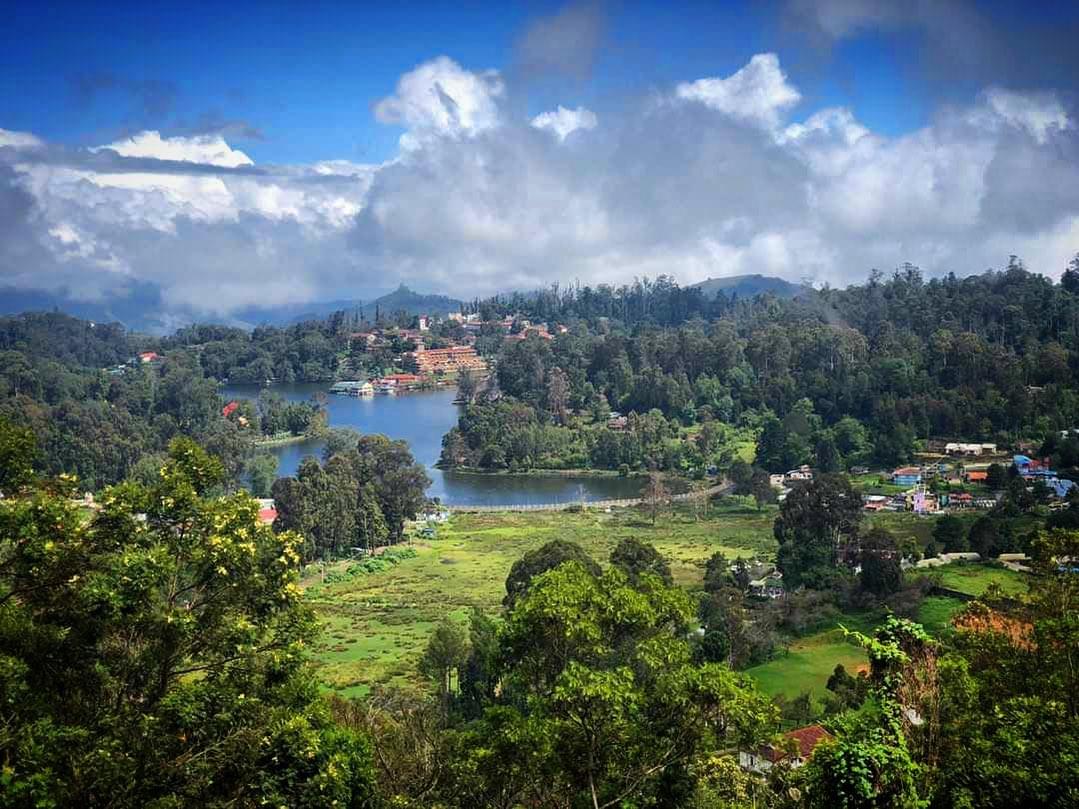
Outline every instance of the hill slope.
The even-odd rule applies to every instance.
[[[707,297],[712,297],[721,291],[728,297],[736,294],[740,298],[752,297],[767,292],[781,298],[794,298],[808,291],[808,288],[800,284],[795,284],[780,278],[765,276],[758,274],[743,275],[709,279],[690,286],[700,288]]]

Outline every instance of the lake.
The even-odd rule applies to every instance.
[[[561,503],[638,497],[642,484],[639,479],[613,477],[570,477],[538,474],[520,475],[490,475],[457,473],[434,468],[440,454],[442,436],[456,424],[460,408],[454,404],[455,388],[432,391],[358,398],[328,394],[328,419],[331,427],[353,427],[362,433],[379,433],[407,441],[416,460],[425,466],[432,481],[427,494],[451,505],[493,505]],[[292,476],[305,456],[321,457],[323,442],[314,440],[270,448],[279,461],[278,475]],[[329,391],[326,384],[277,384],[269,388],[289,401],[310,401],[316,393]],[[258,398],[259,386],[223,386],[220,394],[227,399]]]

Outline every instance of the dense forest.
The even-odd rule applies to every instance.
[[[444,464],[493,468],[567,467],[693,469],[730,463],[737,427],[759,435],[757,463],[775,473],[809,462],[830,471],[868,462],[890,465],[908,460],[919,441],[941,437],[994,441],[1006,447],[1025,440],[1042,441],[1079,423],[1076,375],[1079,370],[1079,257],[1057,283],[1027,271],[1014,256],[1005,269],[967,278],[923,279],[918,268],[907,265],[886,278],[875,272],[866,284],[783,300],[765,295],[752,300],[704,299],[697,288],[683,289],[666,277],[616,289],[610,287],[559,289],[474,303],[479,311],[566,323],[568,330],[549,341],[536,336],[506,343],[499,354],[495,382],[479,395],[445,442]],[[609,410],[638,416],[615,431],[601,428]]]

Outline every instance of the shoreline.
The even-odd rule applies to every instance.
[[[261,439],[255,442],[256,449],[264,449],[291,445],[319,439],[319,436],[313,436],[305,434],[298,436],[290,436],[279,438],[273,438]]]
[[[446,467],[437,462],[434,467],[445,473],[490,477],[552,477],[575,478],[619,478],[630,479],[647,477],[644,473],[634,472],[622,477],[617,470],[587,469],[537,469],[513,471],[509,470],[488,470],[475,467]]]

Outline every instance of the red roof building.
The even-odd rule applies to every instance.
[[[819,725],[811,725],[788,732],[783,735],[783,743],[777,746],[767,745],[754,752],[740,752],[739,757],[741,766],[745,769],[757,772],[764,772],[780,762],[786,762],[793,768],[800,767],[808,761],[816,747],[821,743],[832,738],[831,734]],[[792,741],[794,750],[788,753]]]
[[[222,417],[227,418],[238,409],[239,405],[239,401],[232,401],[226,404],[222,410]]]
[[[140,362],[145,363],[156,361],[162,358],[154,351],[140,352],[138,356]]]
[[[259,521],[266,524],[272,524],[275,520],[277,516],[277,510],[273,507],[259,509]]]

